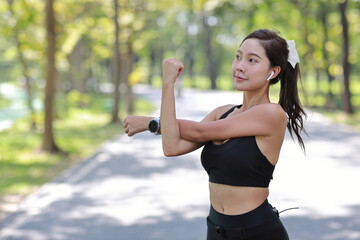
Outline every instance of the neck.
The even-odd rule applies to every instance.
[[[269,95],[268,91],[258,92],[245,91],[243,95],[243,104],[242,109],[245,110],[249,109],[257,105],[261,104],[270,103]]]

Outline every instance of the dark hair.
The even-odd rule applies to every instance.
[[[292,138],[295,132],[295,134],[301,147],[305,150],[304,143],[300,134],[302,131],[306,133],[304,126],[303,117],[307,116],[300,102],[298,91],[297,82],[300,77],[300,73],[299,64],[296,64],[294,69],[288,61],[287,61],[289,53],[286,40],[279,36],[277,32],[272,31],[265,29],[260,29],[249,34],[243,41],[243,42],[247,39],[257,39],[261,45],[265,50],[267,56],[270,61],[271,67],[280,66],[281,70],[277,76],[271,80],[270,84],[275,84],[280,81],[281,83],[281,88],[279,96],[279,103],[287,114],[288,116],[288,120],[287,127]]]

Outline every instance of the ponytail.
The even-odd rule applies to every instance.
[[[304,127],[304,122],[303,118],[307,116],[300,102],[298,91],[298,78],[300,78],[300,69],[299,64],[296,64],[295,69],[287,62],[285,69],[281,72],[279,77],[281,86],[280,89],[279,99],[279,103],[288,115],[288,120],[287,127],[292,138],[294,138],[294,134],[295,134],[302,149],[305,151],[305,146],[302,138],[300,134],[302,131],[306,134]]]
[[[275,84],[281,80],[279,103],[288,116],[288,120],[287,127],[293,139],[295,134],[301,147],[305,152],[305,146],[301,136],[301,132],[305,133],[303,117],[307,116],[300,102],[298,91],[298,78],[300,78],[300,71],[298,61],[298,59],[292,59],[293,55],[291,58],[292,65],[288,62],[289,56],[288,44],[286,40],[279,36],[277,32],[271,31],[267,29],[260,29],[249,34],[243,41],[250,38],[257,39],[265,50],[267,56],[270,61],[270,67],[280,66],[281,70],[278,76],[270,80],[271,85]],[[294,43],[293,47],[295,47]],[[292,61],[296,60],[296,62]]]

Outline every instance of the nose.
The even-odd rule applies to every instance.
[[[243,61],[240,59],[235,59],[233,65],[233,69],[236,71],[244,72],[244,68]]]

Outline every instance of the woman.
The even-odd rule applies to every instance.
[[[295,134],[302,148],[305,148],[300,134],[303,129],[303,117],[306,115],[299,101],[297,87],[297,80],[299,76],[299,61],[294,42],[287,42],[276,33],[268,30],[262,29],[249,34],[243,41],[237,51],[232,67],[232,75],[236,89],[244,92],[242,105],[228,105],[219,107],[212,111],[200,122],[176,119],[174,88],[175,82],[184,69],[183,64],[175,59],[164,59],[163,64],[163,77],[161,115],[161,128],[163,151],[166,156],[178,156],[195,150],[204,145],[201,157],[202,164],[209,176],[209,182],[211,209],[207,220],[208,227],[207,240],[225,239],[272,240],[285,240],[289,238],[276,212],[267,201],[269,194],[268,186],[278,159],[287,127],[293,137]],[[124,123],[126,133],[130,136],[148,129],[158,134],[160,130],[159,119],[152,119],[145,117],[129,116]],[[269,99],[269,86],[280,81],[281,85],[279,104],[271,103]]]

